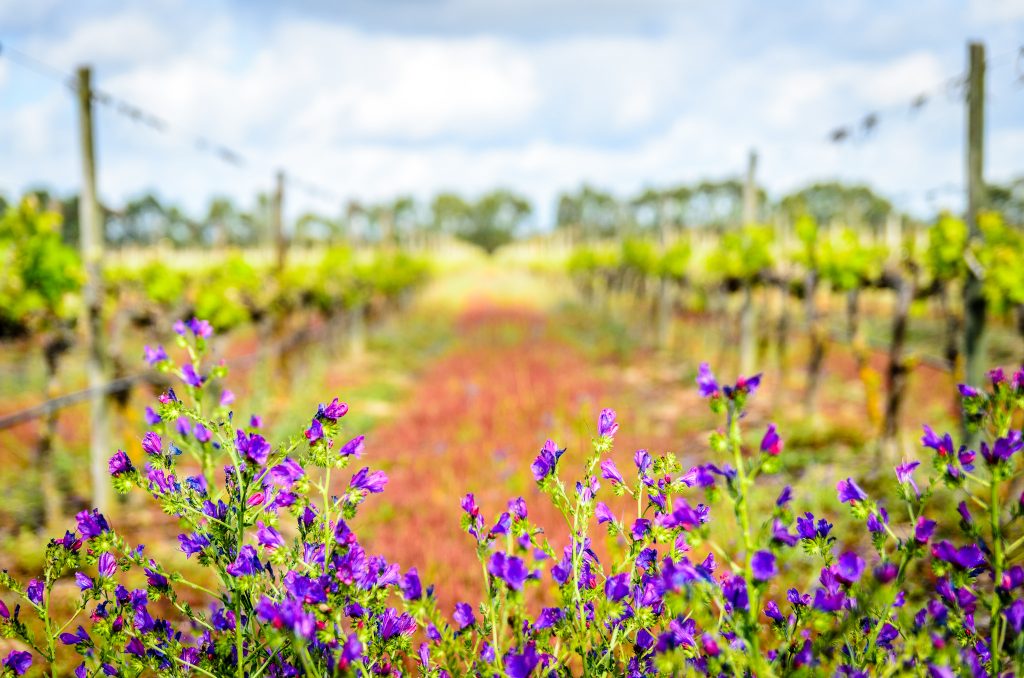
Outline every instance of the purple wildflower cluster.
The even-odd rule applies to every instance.
[[[140,460],[118,450],[108,466],[118,490],[142,489],[180,524],[179,549],[210,576],[195,580],[169,570],[115,533],[96,510],[78,513],[75,529],[49,543],[42,575],[23,584],[2,572],[0,585],[22,600],[12,608],[0,599],[0,633],[20,644],[0,660],[0,675],[23,675],[36,659],[55,666],[60,648],[78,655],[75,676],[168,675],[260,676],[337,675],[497,675],[519,678],[543,675],[930,675],[1003,675],[1024,671],[1024,510],[1021,417],[1024,404],[1024,374],[991,373],[989,388],[961,387],[964,411],[981,438],[976,446],[924,427],[921,458],[897,463],[885,482],[836,477],[833,513],[821,516],[800,506],[800,495],[773,478],[780,472],[784,437],[772,423],[750,441],[742,430],[760,375],[721,385],[707,365],[700,366],[697,388],[724,424],[710,434],[711,461],[685,467],[675,455],[637,450],[622,469],[610,457],[620,427],[614,410],[601,410],[590,451],[578,457],[548,440],[530,467],[538,488],[566,518],[567,534],[549,534],[532,522],[525,499],[517,496],[489,518],[471,493],[461,499],[463,528],[475,544],[483,586],[482,600],[441,611],[432,586],[424,586],[416,567],[406,570],[364,550],[348,525],[368,496],[384,491],[388,477],[368,466],[357,469],[337,493],[330,477],[364,455],[365,439],[341,437],[348,406],[337,398],[316,408],[304,433],[280,445],[266,439],[258,416],[239,427],[220,382],[224,368],[201,369],[210,327],[197,320],[175,326],[189,362],[179,368],[163,348],[146,350],[146,360],[182,379],[184,398],[169,389],[148,413]],[[72,580],[81,596],[70,621],[51,617],[50,594],[59,580]],[[179,594],[185,588],[208,595],[208,607],[195,610]],[[558,471],[569,461],[583,469],[575,484],[564,483]],[[853,530],[835,530],[839,509],[848,513]],[[597,548],[594,526],[608,533],[607,548]]]

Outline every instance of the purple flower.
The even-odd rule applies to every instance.
[[[924,434],[921,440],[922,445],[935,450],[942,456],[950,455],[954,452],[953,442],[951,436],[947,433],[940,437],[927,425],[923,425]]]
[[[958,548],[954,547],[950,542],[944,540],[932,544],[931,550],[933,557],[950,563],[964,570],[971,570],[981,565],[984,561],[984,556],[977,544],[971,544]]]
[[[378,493],[383,492],[384,487],[388,480],[387,475],[382,471],[370,471],[369,467],[364,467],[353,476],[350,482],[350,488],[357,490],[362,490],[371,493]]]
[[[624,479],[618,470],[613,460],[607,459],[600,464],[602,478],[609,480],[614,484],[624,484]]]
[[[815,517],[810,512],[806,512],[804,517],[798,517],[796,521],[796,528],[798,536],[803,539],[812,540],[818,537],[822,538],[827,537],[831,530],[832,524],[828,523],[825,519],[819,519],[815,524]]]
[[[61,634],[59,637],[63,645],[74,645],[91,643],[91,638],[82,626],[79,626],[74,634],[65,632]]]
[[[144,419],[147,425],[154,426],[162,421],[161,417],[152,407],[146,406],[144,414]]]
[[[1024,628],[1024,599],[1017,599],[1003,611],[1006,618],[1010,626],[1016,634],[1021,633]]]
[[[180,545],[180,549],[184,552],[187,558],[192,555],[201,553],[205,547],[210,545],[209,539],[203,535],[196,533],[191,534],[178,534],[178,540]]]
[[[511,527],[511,515],[507,512],[503,512],[499,517],[490,531],[489,536],[495,536],[508,533]]]
[[[235,446],[238,452],[246,458],[261,466],[265,464],[271,451],[271,445],[259,433],[250,433],[248,434],[241,430],[236,430]]]
[[[314,417],[311,422],[311,426],[305,431],[305,436],[311,445],[324,438],[324,431],[321,422]]]
[[[535,641],[528,642],[522,652],[517,652],[510,650],[505,656],[504,660],[506,673],[511,678],[528,678],[540,662],[540,658],[536,650]]]
[[[235,395],[231,390],[227,389],[222,389],[219,399],[219,405],[222,407],[226,407],[232,404],[235,400]],[[254,419],[258,420],[258,417],[254,417]],[[258,428],[258,426],[253,426],[253,428]]]
[[[255,606],[255,612],[260,619],[278,629],[285,628],[290,629],[295,635],[308,640],[312,639],[316,631],[316,620],[313,614],[305,610],[303,602],[288,598],[277,604],[265,596]],[[232,629],[235,623],[230,623]]]
[[[42,581],[37,579],[31,579],[26,588],[26,595],[29,600],[37,605],[42,605],[44,590],[44,585]]]
[[[853,503],[864,500],[868,497],[850,477],[837,483],[837,488],[839,501],[843,503]]]
[[[1002,461],[1008,460],[1012,455],[1024,448],[1024,440],[1019,430],[1012,430],[1008,436],[998,438],[990,449],[984,441],[981,445],[981,453],[989,465],[994,465]]]
[[[830,593],[824,589],[820,588],[816,590],[813,603],[813,607],[822,612],[836,612],[840,610],[846,599],[845,594],[841,591]]]
[[[957,384],[956,388],[959,390],[964,397],[977,397],[982,394],[978,389],[973,386],[969,386],[966,384]]]
[[[762,376],[760,373],[750,377],[744,377],[740,376],[737,380],[735,387],[735,391],[746,391],[749,395],[753,395],[756,391],[761,381]]]
[[[560,608],[544,608],[538,616],[537,622],[533,625],[535,630],[539,630],[552,627],[566,617],[564,611]]]
[[[387,608],[380,616],[380,627],[379,634],[381,639],[385,641],[389,639],[400,635],[411,636],[415,630],[416,626],[415,620],[407,613],[403,613],[399,614],[394,608]]]
[[[108,460],[108,470],[111,475],[116,477],[125,473],[131,472],[134,468],[130,459],[123,450],[119,450]]]
[[[604,589],[606,597],[613,602],[617,602],[629,595],[630,589],[629,574],[625,572],[610,577],[606,580]]]
[[[748,609],[749,605],[749,600],[748,593],[744,579],[738,575],[734,575],[725,579],[720,586],[724,597],[735,611],[744,611]]]
[[[508,509],[512,516],[519,520],[525,520],[528,516],[527,506],[525,500],[521,497],[510,500],[508,503]]]
[[[25,674],[32,664],[32,656],[30,652],[26,651],[12,650],[2,662],[3,667],[12,671],[17,676]]]
[[[779,454],[783,448],[783,443],[777,432],[776,425],[772,422],[768,427],[762,439],[760,446],[760,451],[770,455],[775,456]]]
[[[140,658],[145,656],[145,647],[141,640],[136,637],[132,637],[127,644],[124,651]]]
[[[455,611],[453,615],[453,619],[458,625],[458,630],[463,630],[466,628],[475,624],[475,617],[472,608],[466,603],[460,602],[455,605]]]
[[[147,576],[147,583],[151,586],[157,589],[167,589],[169,585],[168,578],[156,570],[156,563],[151,558],[150,563],[150,567],[145,567],[144,571]]]
[[[866,523],[868,530],[873,533],[878,533],[885,530],[885,525],[888,524],[888,513],[884,507],[880,507],[877,513],[873,512],[869,514]]]
[[[772,541],[792,547],[799,541],[799,535],[790,533],[785,525],[779,519],[774,519],[772,527]]]
[[[205,378],[198,374],[192,364],[188,363],[181,367],[181,377],[184,383],[190,386],[197,388],[201,387],[205,380]]]
[[[640,449],[635,451],[634,456],[634,462],[640,474],[646,476],[647,472],[653,464],[653,461],[651,456],[646,449]]]
[[[234,577],[247,576],[253,576],[264,569],[257,555],[254,547],[250,545],[244,545],[240,550],[238,555],[234,562],[226,568],[227,573]]]
[[[525,564],[520,558],[513,556],[508,556],[501,551],[493,553],[488,563],[488,571],[491,575],[504,581],[512,589],[521,591],[526,580],[530,576]]]
[[[895,467],[895,471],[899,484],[905,484],[909,483],[913,488],[917,496],[920,496],[920,492],[912,475],[914,471],[921,463],[916,461],[907,461],[900,464]]]
[[[75,577],[76,585],[83,591],[94,588],[94,581],[88,576],[81,572],[76,572]]]
[[[788,485],[783,488],[783,489],[776,501],[776,506],[781,508],[785,506],[792,500],[793,494],[792,487]]]
[[[197,441],[202,444],[209,442],[212,438],[212,433],[202,424],[197,422],[193,428],[193,432]]]
[[[207,338],[211,336],[213,332],[211,324],[206,320],[201,320],[194,317],[186,324],[196,338]]]
[[[148,344],[144,348],[144,359],[150,366],[154,366],[158,363],[168,360],[169,357],[162,345],[158,345],[155,349],[150,347]]]
[[[602,524],[606,522],[614,522],[614,517],[609,507],[603,502],[597,502],[595,506],[595,514],[598,520],[598,524]]]
[[[616,412],[610,408],[606,408],[601,411],[599,416],[598,431],[600,436],[605,437],[614,437],[619,427],[616,421]]]
[[[775,555],[769,551],[763,550],[755,552],[751,558],[751,571],[755,580],[762,581],[769,581],[778,573]]]
[[[780,611],[777,604],[773,601],[768,601],[765,606],[764,611],[766,616],[776,622],[781,623],[785,621],[785,618]]]
[[[531,470],[537,482],[541,481],[548,476],[553,474],[559,459],[565,451],[565,448],[559,450],[553,441],[549,439],[546,442],[539,455],[531,465]]]
[[[638,518],[634,523],[631,530],[631,535],[634,540],[637,541],[644,539],[651,529],[651,521],[648,519]]]
[[[920,516],[917,521],[915,528],[915,540],[922,544],[927,543],[935,531],[936,525],[935,521],[924,518],[924,516]]]
[[[690,487],[695,486],[702,488],[706,488],[713,487],[715,483],[714,476],[708,467],[699,465],[692,468],[685,474],[679,478],[684,484]]]
[[[359,435],[345,443],[339,450],[339,455],[343,457],[348,456],[352,456],[358,458],[361,456],[364,450],[364,446],[365,436]]]
[[[304,475],[304,470],[297,462],[287,456],[278,464],[272,467],[269,472],[269,479],[274,485],[288,490],[291,486]]]
[[[854,552],[848,551],[841,554],[837,560],[834,572],[838,578],[848,583],[854,583],[859,580],[865,568],[865,561]]]
[[[87,540],[100,535],[110,530],[109,526],[104,516],[102,516],[96,508],[91,511],[82,511],[76,514],[77,527],[83,538]]]
[[[342,648],[342,661],[346,666],[356,661],[361,660],[363,647],[356,633],[352,633],[347,638]]]
[[[150,484],[149,489],[152,491],[157,490],[163,494],[168,494],[177,492],[180,488],[176,478],[173,473],[166,473],[163,469],[155,468],[148,464],[146,466],[146,477]]]
[[[117,560],[110,552],[104,552],[99,557],[97,562],[99,575],[108,578],[113,576],[117,567]]]
[[[144,436],[142,442],[142,449],[148,454],[154,456],[160,456],[162,453],[162,440],[160,436],[153,432],[147,432]]]
[[[893,561],[887,561],[880,564],[874,569],[874,575],[877,581],[883,584],[891,582],[898,574],[898,567]]]
[[[326,405],[322,404],[318,407],[317,417],[329,420],[333,422],[345,416],[349,409],[348,403],[339,402],[339,398],[335,397],[332,402]]]
[[[698,388],[699,395],[704,398],[713,397],[718,394],[720,389],[718,384],[707,363],[700,363],[698,370],[698,375],[696,381]]]
[[[399,584],[404,598],[409,601],[422,599],[422,588],[417,569],[413,567],[402,577]]]
[[[256,534],[257,540],[260,545],[268,549],[273,549],[284,545],[285,541],[281,534],[271,526],[266,525],[261,521],[257,521],[256,525],[257,529]]]

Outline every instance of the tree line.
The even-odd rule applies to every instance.
[[[334,213],[307,211],[296,217],[289,230],[291,243],[299,246],[330,242],[409,244],[440,235],[458,237],[491,252],[529,233],[536,208],[527,197],[508,189],[496,189],[474,198],[443,191],[427,202],[408,195],[377,202],[351,200]],[[661,235],[693,226],[723,228],[742,223],[744,185],[738,178],[641,190],[637,195],[624,198],[587,184],[557,196],[553,226],[578,241],[638,235]],[[273,203],[270,193],[258,193],[250,204],[240,204],[226,196],[213,196],[204,211],[192,213],[150,191],[131,198],[119,207],[103,205],[106,241],[111,247],[146,246],[162,243],[178,247],[211,246],[253,246],[270,241]],[[897,210],[891,201],[866,185],[832,181],[814,183],[773,200],[758,186],[756,222],[810,216],[822,224],[837,223],[881,233],[889,216]],[[1008,224],[1024,224],[1024,176],[1006,183],[988,185],[989,208],[1002,214]],[[39,203],[62,214],[62,240],[71,246],[78,242],[78,194],[59,195],[43,187],[28,191]],[[0,193],[0,214],[9,203]]]

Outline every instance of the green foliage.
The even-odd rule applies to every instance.
[[[679,239],[663,252],[658,263],[658,271],[660,276],[673,280],[683,280],[687,275],[688,266],[692,256],[692,247],[689,241],[684,239]]]
[[[774,232],[769,226],[749,225],[736,230],[729,231],[722,236],[716,248],[709,255],[705,266],[711,275],[724,279],[748,281],[755,279],[773,264],[774,258],[771,249],[774,239]]]
[[[948,281],[961,278],[966,272],[964,256],[968,240],[968,230],[964,221],[948,213],[943,213],[929,230],[927,247],[925,251],[925,265],[935,279],[942,281]]]
[[[77,252],[63,244],[61,237],[61,217],[59,213],[40,209],[38,201],[30,196],[4,212],[0,218],[0,325],[13,329],[44,331],[53,325],[74,316],[76,296],[83,282],[83,272]]]
[[[195,302],[195,315],[208,319],[217,331],[227,330],[251,321],[251,310],[258,305],[256,300],[265,289],[264,281],[265,277],[260,275],[252,265],[239,255],[233,255],[222,264],[211,269],[202,284],[197,287]]]
[[[842,228],[821,243],[819,258],[819,264],[822,277],[830,282],[834,288],[844,291],[852,290],[876,280],[881,274],[887,252],[885,247],[867,243],[852,228]]]
[[[1024,303],[1024,235],[1016,228],[1008,226],[1000,214],[995,212],[986,212],[979,216],[979,226],[982,237],[982,244],[978,247],[976,256],[983,271],[982,282],[984,292],[989,301],[997,312],[1005,312],[1009,306]]]
[[[620,266],[625,270],[635,273],[640,276],[649,276],[656,272],[659,259],[654,244],[649,241],[636,238],[628,238],[622,242],[621,249]]]

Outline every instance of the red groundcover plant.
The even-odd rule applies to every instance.
[[[174,326],[188,360],[177,366],[162,347],[146,350],[147,362],[183,381],[148,411],[141,469],[121,450],[110,459],[110,472],[119,491],[144,490],[181,526],[180,549],[211,572],[209,588],[165,567],[116,534],[97,510],[79,513],[76,529],[49,543],[43,573],[24,584],[3,573],[0,584],[22,600],[10,606],[0,600],[0,632],[25,646],[0,658],[0,675],[20,675],[45,665],[56,676],[59,646],[71,646],[81,657],[75,676],[257,676],[422,674],[434,676],[629,675],[996,675],[1024,670],[1022,498],[1013,495],[1022,474],[1020,412],[1024,407],[1024,370],[1008,377],[997,369],[985,391],[962,385],[964,412],[984,439],[975,451],[927,428],[921,443],[933,451],[930,474],[911,461],[894,468],[895,503],[891,510],[848,477],[837,482],[837,496],[873,548],[861,553],[839,547],[829,520],[795,508],[800,498],[786,486],[768,515],[752,516],[750,503],[758,480],[778,471],[783,442],[773,424],[749,445],[740,430],[745,408],[761,383],[757,376],[722,385],[702,364],[697,388],[725,424],[709,440],[714,463],[683,469],[675,456],[636,451],[628,473],[608,459],[618,428],[614,411],[603,410],[581,479],[568,487],[558,475],[564,449],[548,440],[530,468],[538,486],[564,515],[569,532],[559,548],[530,519],[524,499],[512,499],[502,515],[485,520],[471,493],[462,499],[463,525],[475,544],[487,596],[476,606],[463,602],[443,612],[416,572],[365,552],[347,525],[368,495],[384,491],[386,475],[361,465],[362,436],[343,442],[340,423],[349,408],[337,399],[318,408],[305,432],[275,445],[265,439],[257,416],[241,424],[232,409],[233,395],[217,383],[226,370],[203,365],[210,324],[196,320]],[[49,601],[56,581],[71,576],[82,593],[71,619],[54,619]],[[623,522],[599,497],[602,487],[635,500],[636,514]],[[590,543],[594,526],[611,534],[620,548],[602,561]],[[331,472],[358,466],[340,497],[331,493]],[[208,607],[196,610],[178,596],[187,587],[209,596]],[[737,536],[731,550],[716,540],[716,524]],[[124,585],[132,569],[146,579],[144,589]],[[548,601],[541,610],[526,604],[527,599]]]

